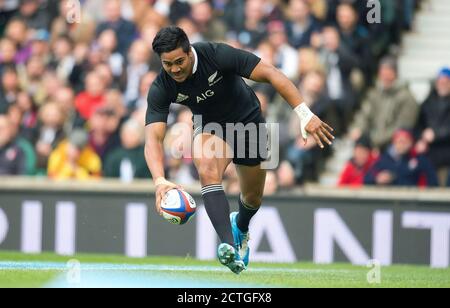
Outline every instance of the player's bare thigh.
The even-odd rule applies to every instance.
[[[222,183],[224,172],[233,159],[233,153],[228,144],[219,137],[209,134],[204,133],[196,136],[193,141],[192,152],[193,160],[199,174],[202,186],[212,185]]]
[[[243,200],[246,204],[255,208],[259,208],[261,205],[264,192],[265,181],[266,177],[266,169],[261,169],[260,165],[252,167],[245,166],[241,165],[236,165],[236,169],[239,177],[239,181]]]

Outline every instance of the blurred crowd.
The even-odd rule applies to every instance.
[[[51,0],[0,0],[0,175],[48,176],[53,179],[119,178],[127,182],[139,178],[151,178],[143,156],[144,126],[148,90],[161,69],[160,61],[151,49],[152,40],[161,27],[172,24],[184,28],[192,43],[208,40],[225,42],[235,47],[249,50],[280,69],[296,84],[313,111],[335,128],[337,137],[355,140],[355,156],[345,168],[340,184],[356,186],[366,184],[393,185],[436,185],[450,165],[450,132],[449,71],[443,69],[429,98],[422,106],[416,102],[406,86],[397,80],[396,59],[387,56],[399,45],[403,31],[410,29],[414,12],[420,0],[380,0],[381,11],[377,12],[364,0]],[[317,181],[325,161],[332,153],[318,150],[312,138],[305,147],[301,139],[299,125],[289,107],[270,85],[249,83],[261,100],[261,108],[268,122],[280,123],[281,162],[279,168],[268,173],[266,192],[270,193],[294,187],[308,181]],[[178,122],[192,125],[192,113],[179,105],[172,104],[168,125],[166,175],[180,185],[191,184],[198,180],[188,148],[183,146],[193,133],[173,129]],[[227,191],[231,193],[240,191],[235,170],[232,165],[226,173]],[[170,154],[174,147],[184,155],[180,158]],[[379,12],[382,22],[374,22],[366,16],[377,17]]]

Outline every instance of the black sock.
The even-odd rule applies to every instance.
[[[259,208],[253,208],[250,206],[243,203],[242,198],[241,196],[239,199],[239,213],[237,217],[237,225],[240,231],[245,232],[243,233],[248,232],[250,221],[254,215],[258,212]]]
[[[230,215],[230,207],[224,191],[222,185],[218,184],[219,185],[209,185],[202,188],[202,194],[205,205],[206,210],[209,217],[222,243],[228,243],[234,247],[234,243],[229,215]]]

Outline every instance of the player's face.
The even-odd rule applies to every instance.
[[[173,51],[161,54],[161,59],[164,70],[172,77],[175,81],[180,83],[185,81],[189,77],[191,76],[193,67],[193,56],[191,50],[187,53],[184,52],[181,47]]]

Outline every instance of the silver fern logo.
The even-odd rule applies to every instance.
[[[217,79],[218,75],[218,71],[215,72],[215,73],[211,75],[208,79],[209,85],[210,87],[214,85],[223,79],[223,76],[221,76],[218,78]]]

